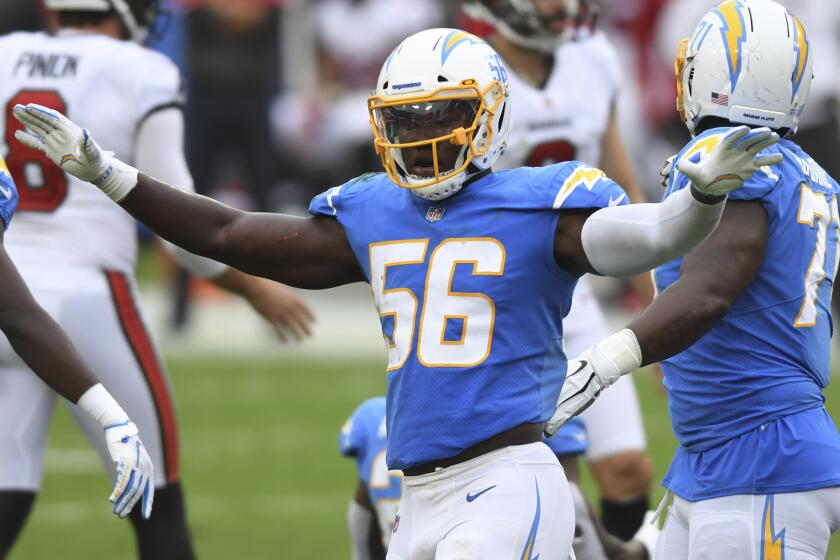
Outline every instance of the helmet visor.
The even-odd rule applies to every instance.
[[[431,178],[450,171],[458,166],[467,147],[467,133],[475,130],[481,100],[473,98],[454,98],[450,99],[424,100],[406,104],[382,107],[373,109],[374,120],[382,137],[390,148],[399,148],[402,167],[407,175],[422,178]]]

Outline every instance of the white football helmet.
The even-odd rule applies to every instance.
[[[463,5],[463,10],[468,16],[492,25],[497,31],[509,40],[524,47],[553,54],[560,45],[577,37],[581,30],[594,28],[597,17],[597,9],[590,5],[589,0],[564,0],[564,9],[551,19],[544,18],[537,9],[533,0],[467,0]]]
[[[695,135],[701,120],[707,117],[718,117],[733,123],[761,126],[794,134],[804,108],[811,84],[814,53],[802,23],[783,6],[772,0],[726,0],[705,15],[690,38],[682,41],[675,65],[677,76],[677,107],[691,134]]]
[[[511,124],[508,78],[500,56],[484,41],[473,35],[456,29],[431,29],[409,36],[390,54],[381,71],[377,84],[368,101],[369,116],[375,137],[375,147],[391,180],[399,186],[412,189],[417,195],[430,200],[439,200],[457,193],[469,177],[491,167],[504,149]]]
[[[129,34],[131,39],[139,43],[143,43],[147,37],[149,29],[155,22],[159,13],[159,0],[44,0],[44,4],[47,9],[57,11],[81,11],[104,12],[113,10],[117,13]]]

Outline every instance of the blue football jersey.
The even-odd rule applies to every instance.
[[[5,229],[8,228],[18,203],[18,194],[16,186],[11,176],[8,168],[4,160],[0,156],[0,218]]]
[[[567,314],[578,277],[557,266],[553,254],[555,229],[564,209],[597,208],[627,203],[625,192],[601,172],[576,161],[540,168],[524,168],[487,174],[451,198],[435,202],[427,201],[392,183],[384,174],[369,174],[317,196],[310,205],[311,214],[338,218],[373,293],[388,353],[387,427],[389,435],[388,464],[391,469],[403,469],[437,459],[449,458],[477,443],[523,423],[542,423],[551,416],[565,375],[566,359],[562,347],[562,318]]]
[[[588,435],[584,422],[578,417],[573,417],[562,426],[554,436],[550,437],[543,436],[543,440],[554,453],[559,457],[563,457],[571,455],[584,454],[588,449]]]
[[[387,437],[385,411],[386,401],[384,397],[375,397],[361,403],[343,426],[339,436],[339,451],[343,456],[355,458],[359,477],[368,490],[371,503],[376,509],[381,521],[392,524],[401,494],[401,474],[397,471],[389,471],[386,464]]]
[[[663,362],[673,428],[680,445],[664,484],[685,499],[703,499],[732,494],[795,491],[840,483],[840,437],[830,420],[826,421],[822,389],[828,384],[831,333],[830,298],[839,255],[838,184],[792,141],[783,140],[763,153],[782,153],[783,163],[757,171],[744,186],[729,195],[730,200],[760,202],[768,217],[768,240],[764,259],[754,280],[732,305],[728,314],[690,348]],[[678,159],[698,160],[731,129],[713,129],[697,137],[678,154]],[[663,291],[680,277],[681,259],[675,259],[654,271],[658,291]],[[664,197],[686,187],[690,181],[673,166]]]

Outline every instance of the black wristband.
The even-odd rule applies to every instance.
[[[709,205],[714,205],[719,203],[723,201],[727,198],[727,194],[721,195],[711,195],[701,192],[692,182],[691,187],[691,193],[695,200],[701,203]]]

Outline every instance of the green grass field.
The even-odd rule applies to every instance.
[[[384,392],[383,365],[377,361],[323,360],[270,361],[211,357],[199,359],[173,359],[168,362],[180,411],[183,480],[187,491],[191,530],[201,559],[340,559],[349,557],[345,523],[346,504],[355,484],[354,465],[339,456],[336,449],[337,432],[347,416],[363,398]],[[108,504],[109,483],[96,458],[63,410],[57,412],[51,436],[43,492],[11,560],[55,559],[80,560],[132,557],[134,544],[128,524],[113,517]],[[661,479],[674,447],[664,399],[647,375],[638,374],[636,380],[644,407],[649,446]],[[840,382],[835,381],[828,394],[829,408],[835,419],[840,418]],[[835,536],[828,559],[840,560],[840,536]],[[652,499],[656,502],[663,493],[657,486]]]

